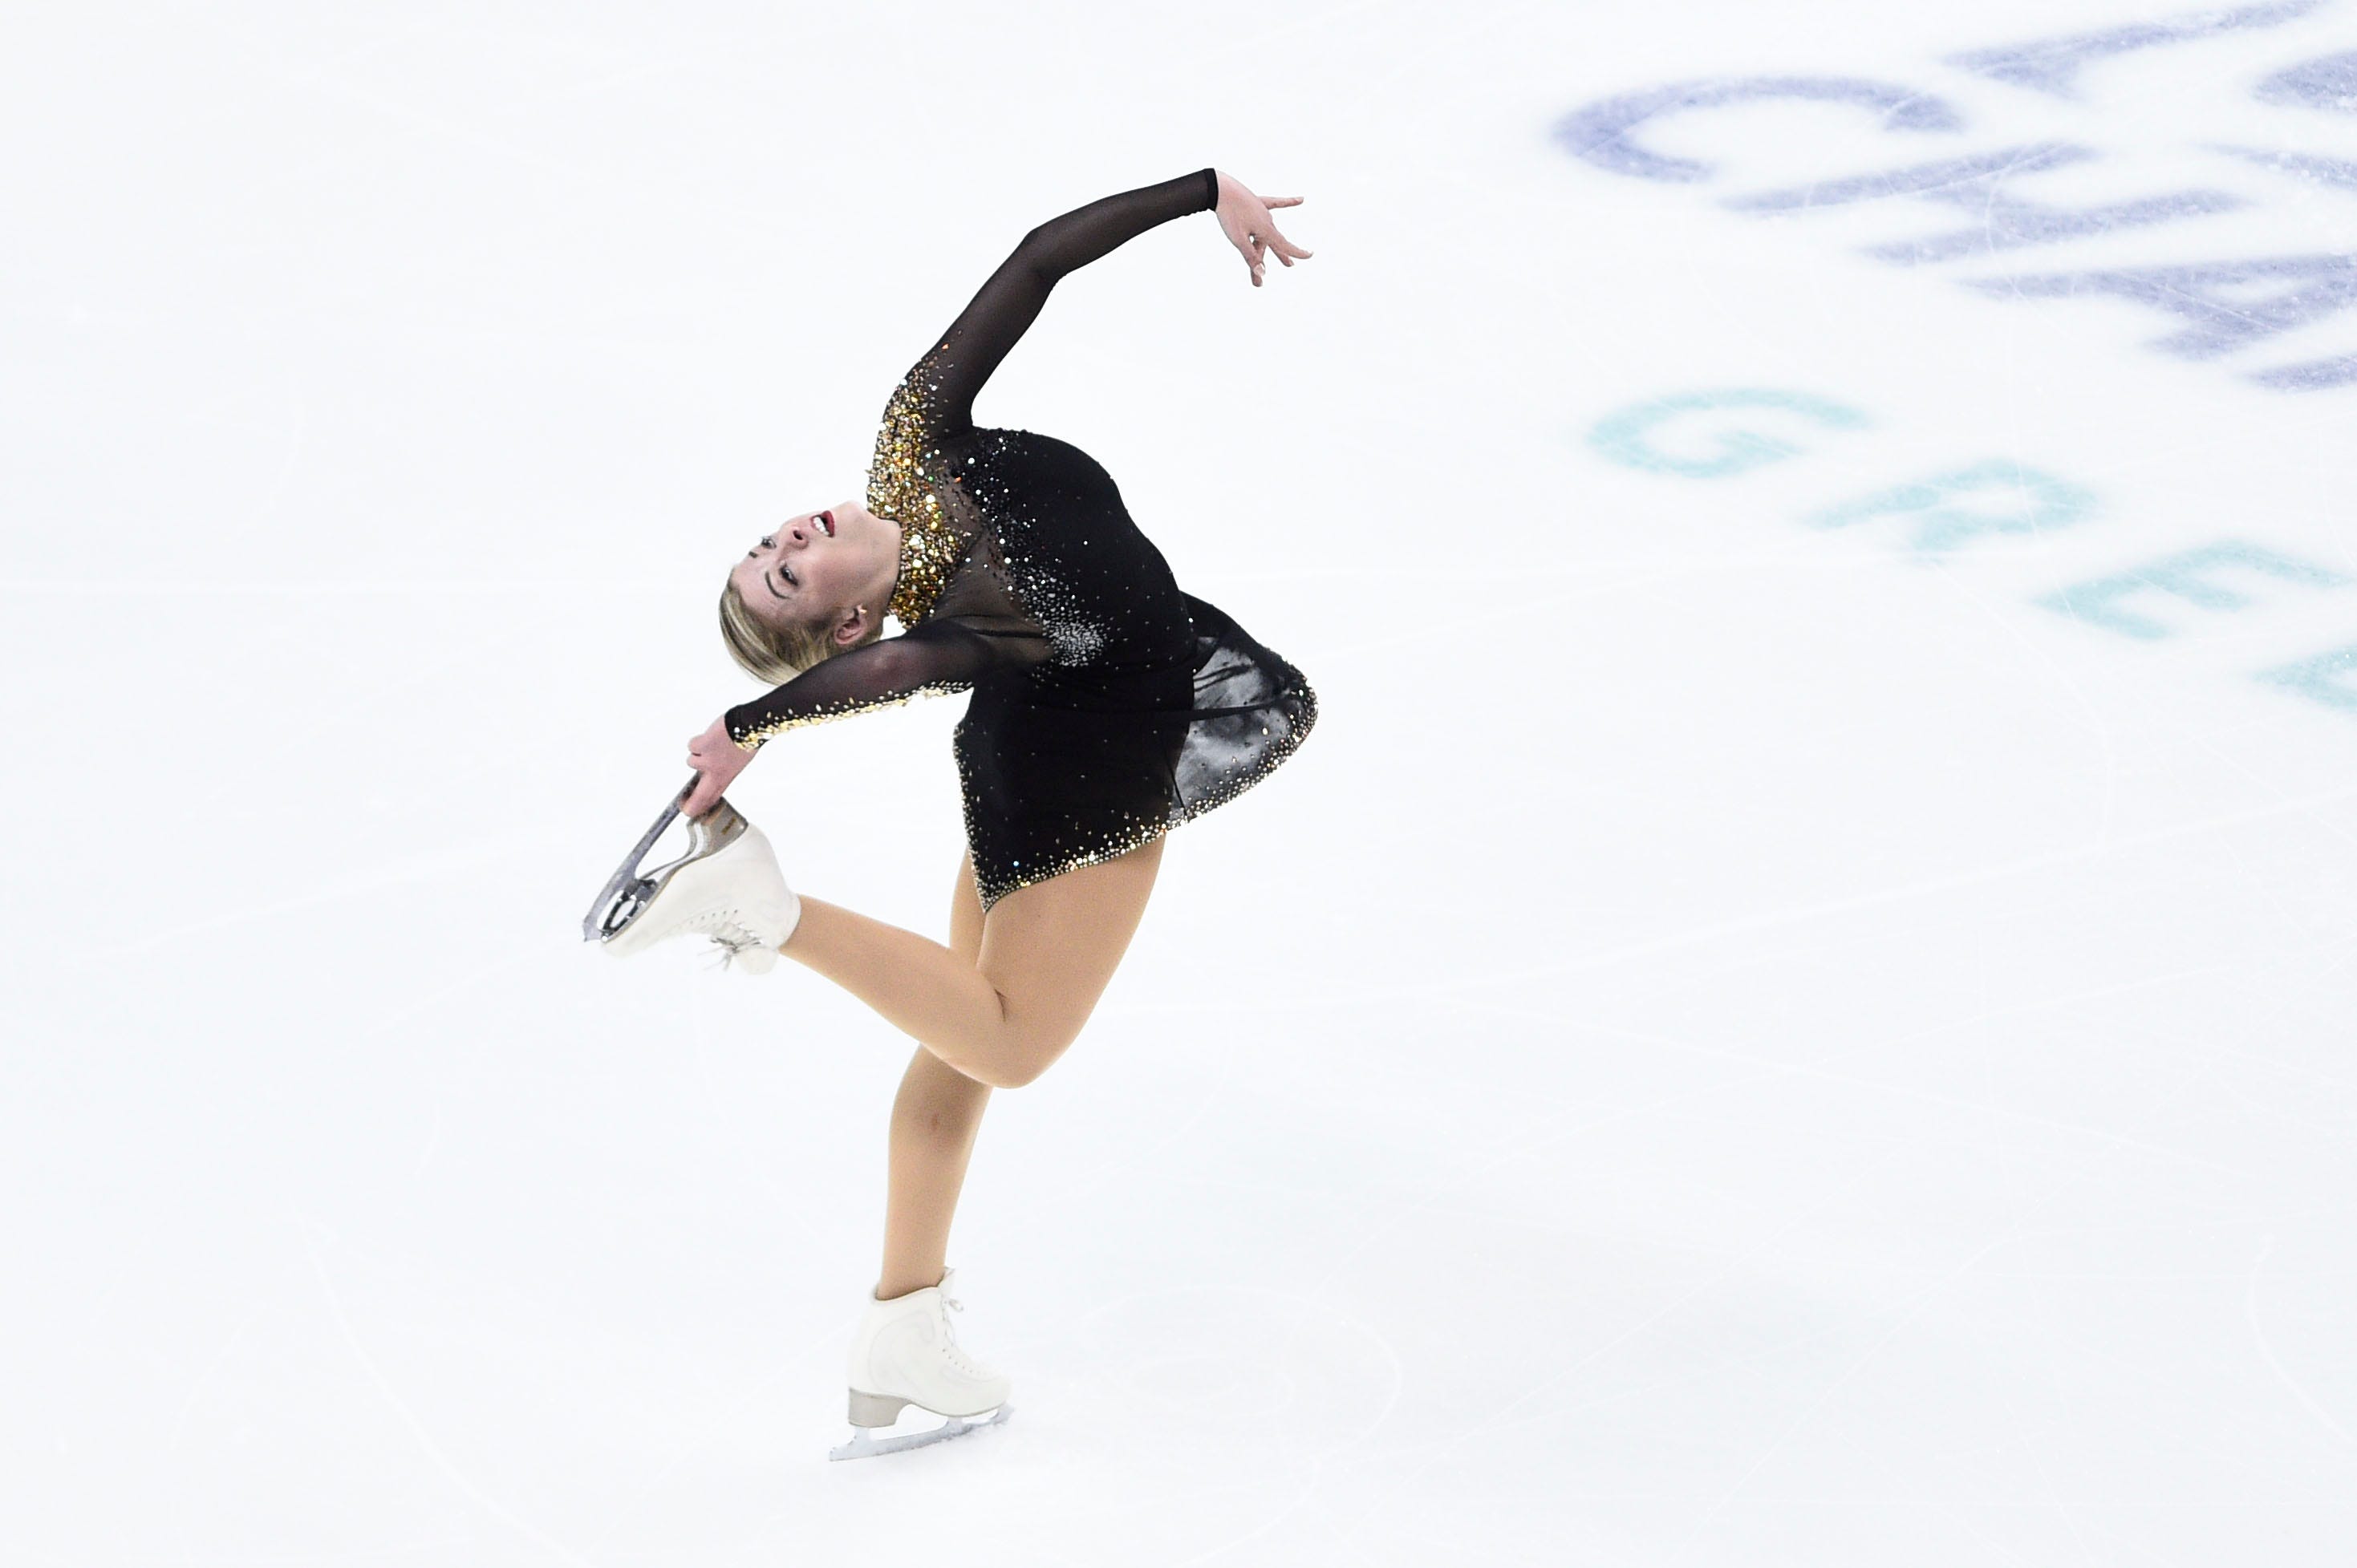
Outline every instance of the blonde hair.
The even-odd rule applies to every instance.
[[[731,575],[719,599],[720,629],[729,654],[741,668],[770,685],[782,684],[834,655],[873,640],[881,633],[880,618],[868,636],[851,645],[839,644],[827,635],[824,623],[815,627],[773,625],[755,618]]]

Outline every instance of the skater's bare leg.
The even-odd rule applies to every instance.
[[[972,962],[939,942],[818,899],[802,897],[800,920],[780,951],[844,986],[956,1070],[989,1087],[1016,1087],[1032,1082],[1076,1038],[1136,929],[1156,876],[1164,840],[1158,838],[1125,854],[1036,883],[1001,897],[985,915],[978,955]]]
[[[889,1182],[882,1274],[874,1293],[880,1301],[940,1283],[944,1271],[948,1236],[990,1087],[959,1072],[928,1049],[920,1047],[905,1074],[894,1105],[890,1127]],[[950,950],[970,967],[979,960],[984,918],[969,857],[961,864],[952,895]]]

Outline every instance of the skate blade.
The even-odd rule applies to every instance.
[[[610,943],[651,905],[670,879],[683,866],[718,852],[738,838],[749,824],[724,798],[703,816],[687,819],[690,842],[687,851],[677,858],[650,871],[641,871],[639,865],[675,819],[687,790],[683,789],[654,822],[595,900],[583,923],[584,940]]]
[[[873,1437],[871,1429],[855,1427],[853,1441],[830,1450],[830,1460],[848,1460],[905,1451],[945,1441],[985,1428],[1005,1423],[1012,1414],[1012,1405],[1002,1405],[989,1416],[977,1420],[952,1416],[938,1429],[882,1438]]]

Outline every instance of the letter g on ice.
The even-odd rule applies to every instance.
[[[1807,448],[1792,440],[1720,417],[1736,410],[1770,410],[1832,431],[1859,429],[1869,424],[1865,415],[1844,403],[1805,393],[1767,389],[1732,389],[1675,394],[1641,403],[1603,416],[1589,431],[1589,446],[1603,457],[1631,468],[1691,478],[1719,478],[1740,473],[1801,454]]]

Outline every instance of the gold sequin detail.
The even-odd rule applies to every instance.
[[[946,342],[921,359],[891,395],[878,433],[867,478],[866,508],[871,513],[900,524],[899,570],[887,607],[905,629],[918,625],[932,610],[965,546],[942,513],[935,485],[940,477],[939,454],[928,436],[927,395],[931,386],[928,375]]]
[[[742,750],[754,753],[771,736],[789,729],[822,723],[872,710],[902,705],[919,697],[936,694],[949,694],[971,689],[968,682],[929,682],[881,696],[858,696],[814,705],[810,712],[778,718],[748,728],[742,736],[735,734],[732,726],[731,737]]]

